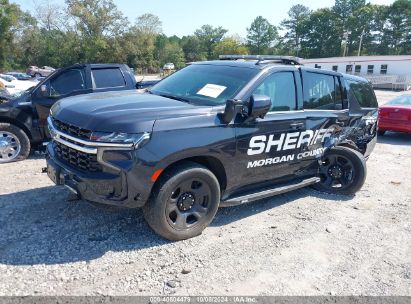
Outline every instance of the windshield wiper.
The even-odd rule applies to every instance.
[[[190,103],[192,102],[188,99],[178,96],[166,94],[160,93],[157,94],[156,95],[171,99],[180,101],[188,103]],[[151,92],[151,94],[155,94],[156,93]]]

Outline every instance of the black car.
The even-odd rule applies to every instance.
[[[38,148],[43,142],[47,142],[49,138],[47,126],[47,119],[51,106],[60,99],[71,96],[96,92],[117,91],[143,88],[153,83],[136,83],[135,77],[127,65],[119,64],[77,64],[72,66],[58,70],[40,82],[33,88],[27,91],[20,96],[5,103],[0,103],[0,164],[25,159],[29,154],[31,148]]]
[[[302,67],[293,57],[232,57],[225,60],[195,63],[166,78],[144,94],[133,91],[93,94],[65,99],[53,105],[48,121],[53,140],[47,147],[47,173],[57,185],[64,185],[86,200],[98,203],[130,208],[143,207],[146,220],[157,233],[170,240],[186,239],[200,234],[212,220],[219,206],[231,206],[246,203],[302,187],[312,186],[323,191],[341,194],[353,194],[361,188],[366,178],[366,162],[376,142],[377,101],[370,85],[365,79],[333,72]],[[234,60],[241,58],[247,61]]]

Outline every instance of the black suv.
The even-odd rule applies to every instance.
[[[96,92],[115,91],[135,89],[143,88],[146,84],[151,86],[152,82],[144,83],[137,83],[133,74],[127,65],[121,64],[78,64],[55,71],[48,77],[20,96],[2,104],[0,103],[0,164],[25,159],[29,154],[31,148],[38,148],[44,141],[48,141],[49,137],[47,126],[47,119],[51,106],[57,101],[65,97]]]
[[[218,61],[195,63],[166,78],[145,93],[130,92],[114,92],[73,97],[61,101],[53,106],[48,121],[53,140],[48,146],[47,171],[50,178],[58,185],[64,185],[86,200],[98,203],[132,208],[143,207],[146,220],[157,233],[170,240],[186,239],[200,234],[212,220],[219,206],[231,206],[246,203],[310,185],[323,191],[341,194],[353,194],[361,188],[366,178],[366,159],[373,149],[376,141],[377,101],[371,86],[365,79],[329,71],[305,68],[292,57],[227,56]]]

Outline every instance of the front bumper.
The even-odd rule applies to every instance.
[[[50,142],[47,147],[47,153],[46,157],[47,163],[47,173],[50,179],[57,185],[65,186],[75,193],[81,198],[92,202],[115,206],[119,207],[132,208],[142,207],[148,199],[151,190],[151,186],[145,184],[141,181],[139,176],[134,173],[137,171],[132,168],[129,170],[121,170],[117,172],[85,172],[77,169],[59,160],[55,153],[54,147],[54,143]],[[131,183],[132,187],[129,186]]]

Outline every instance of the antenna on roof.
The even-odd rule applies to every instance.
[[[280,62],[284,64],[295,65],[302,65],[300,61],[302,59],[298,57],[288,56],[264,55],[220,55],[219,58],[221,60],[236,60],[253,61],[257,61],[256,64],[257,65],[268,63]]]

